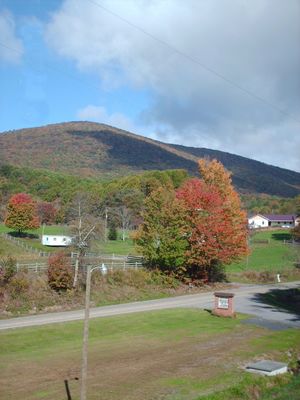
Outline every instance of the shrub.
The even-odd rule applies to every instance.
[[[58,291],[64,291],[72,288],[73,278],[73,270],[70,262],[64,253],[57,253],[49,257],[48,264],[48,269],[47,273],[48,277],[48,283],[51,289]]]
[[[10,282],[11,280],[15,275],[17,271],[16,266],[16,260],[10,256],[9,256],[1,260],[0,261],[0,284],[4,284],[4,285]]]
[[[10,294],[13,299],[19,298],[23,298],[24,294],[26,294],[30,286],[30,282],[28,277],[28,273],[26,271],[22,271],[15,274],[9,283],[9,290]]]

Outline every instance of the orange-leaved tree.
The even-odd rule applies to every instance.
[[[186,213],[187,227],[186,236],[189,244],[186,253],[186,262],[188,274],[191,278],[196,279],[211,280],[220,279],[222,272],[222,266],[228,264],[242,256],[247,254],[248,250],[247,241],[247,226],[246,213],[242,211],[239,197],[232,185],[230,175],[225,169],[221,163],[215,160],[211,161],[204,160],[200,160],[199,164],[202,180],[196,179],[192,179],[186,182],[181,188],[177,190],[177,196],[184,204],[186,208]]]
[[[26,230],[30,230],[38,228],[40,226],[40,222],[37,214],[36,203],[31,196],[25,193],[19,193],[14,195],[9,199],[7,207],[7,211],[5,221],[5,225],[10,228],[14,229],[20,233]]]
[[[230,233],[228,239],[228,246],[232,255],[232,260],[236,259],[248,253],[247,234],[247,214],[241,207],[241,201],[239,196],[232,184],[231,173],[225,169],[222,163],[214,159],[212,161],[201,159],[199,162],[199,168],[202,179],[205,183],[216,187],[223,201],[223,219],[230,228]]]

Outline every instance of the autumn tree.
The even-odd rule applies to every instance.
[[[185,211],[180,201],[176,198],[174,190],[170,190],[165,188],[159,188],[151,193],[144,203],[143,222],[138,231],[136,237],[136,242],[139,248],[146,260],[149,266],[153,268],[160,268],[161,270],[169,272],[176,271],[183,265],[185,257],[185,251],[187,244],[186,238],[184,234],[185,218]]]
[[[39,217],[41,224],[50,224],[55,222],[55,219],[57,214],[57,210],[53,204],[49,202],[39,202],[37,205],[37,213]]]
[[[241,209],[239,197],[232,185],[230,175],[216,159],[211,162],[200,160],[199,164],[203,180],[191,179],[185,182],[176,192],[171,188],[159,189],[152,192],[145,202],[144,220],[138,233],[137,242],[149,265],[158,267],[163,270],[173,271],[180,275],[193,279],[210,280],[216,280],[222,271],[221,267],[232,262],[247,253],[247,224],[246,215]]]
[[[231,262],[242,254],[236,250],[241,246],[239,242],[244,240],[245,229],[239,232],[234,232],[234,228],[231,223],[230,216],[224,204],[224,200],[221,195],[217,187],[214,186],[198,179],[191,179],[184,184],[177,192],[177,197],[184,202],[186,213],[186,234],[188,245],[185,255],[185,262],[187,274],[191,279],[199,279],[207,281],[220,279],[222,272],[222,266]]]
[[[63,252],[53,254],[49,257],[48,262],[47,277],[48,275],[48,283],[51,288],[57,291],[64,291],[72,288],[73,276],[73,269],[71,265],[70,261]]]
[[[5,221],[5,225],[10,228],[17,230],[19,234],[26,230],[30,230],[38,228],[40,226],[40,222],[37,213],[36,203],[31,196],[25,193],[18,193],[10,198],[8,203]]]
[[[204,159],[199,159],[199,169],[203,182],[216,188],[222,200],[222,212],[223,218],[219,221],[226,224],[228,232],[227,249],[230,254],[231,261],[233,261],[248,253],[247,234],[247,216],[246,212],[242,210],[240,197],[232,185],[231,173],[225,169],[221,163],[215,159],[211,161]]]

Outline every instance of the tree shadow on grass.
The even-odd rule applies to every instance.
[[[25,232],[11,231],[12,232],[8,232],[8,236],[9,235],[15,238],[35,239],[38,239],[39,237],[39,235],[37,234]]]
[[[254,299],[256,302],[263,303],[270,307],[278,309],[277,311],[287,312],[295,315],[297,317],[293,320],[300,320],[300,287],[283,290],[279,289],[273,289],[266,293],[262,293],[256,294]]]
[[[292,235],[290,233],[284,232],[281,233],[279,232],[275,233],[272,234],[272,239],[279,241],[290,240],[292,239]]]

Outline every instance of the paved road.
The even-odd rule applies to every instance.
[[[269,305],[258,300],[258,296],[273,289],[287,289],[295,287],[300,287],[300,281],[291,283],[272,285],[236,285],[236,287],[225,290],[235,294],[235,311],[250,314],[259,319],[276,323],[278,323],[293,327],[300,327],[300,316],[286,312],[281,311]],[[177,297],[146,301],[92,308],[90,314],[91,318],[95,318],[139,312],[145,311],[188,307],[206,309],[211,309],[213,306],[213,292],[181,296]],[[43,325],[52,323],[56,323],[79,320],[83,319],[84,313],[82,309],[76,311],[60,312],[21,317],[4,320],[0,320],[0,330]]]

